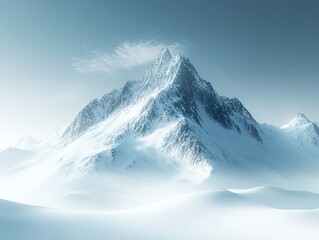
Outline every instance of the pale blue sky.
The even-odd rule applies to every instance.
[[[298,112],[303,112],[312,120],[319,121],[319,111],[317,106],[319,102],[319,1],[269,0],[236,0],[202,1],[189,0],[153,1],[146,0],[108,1],[79,0],[75,1],[50,0],[0,0],[0,108],[2,113],[0,120],[0,147],[7,146],[19,138],[28,135],[41,138],[70,122],[81,108],[91,100],[115,88],[121,87],[127,80],[138,78],[154,56],[154,52],[164,46],[169,46],[175,52],[181,52],[189,57],[203,78],[211,82],[214,88],[222,95],[239,98],[258,121],[279,125],[284,124]]]

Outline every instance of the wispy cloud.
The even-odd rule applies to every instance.
[[[105,52],[94,51],[91,57],[86,59],[80,58],[72,58],[72,66],[78,71],[82,73],[89,72],[96,73],[100,73],[113,74],[118,71],[124,69],[128,70],[133,68],[139,66],[149,63],[154,60],[155,60],[162,48],[169,48],[172,54],[182,53],[186,50],[187,44],[176,43],[166,44],[161,42],[153,41],[139,41],[137,42],[127,42],[120,45],[115,48],[111,53]]]

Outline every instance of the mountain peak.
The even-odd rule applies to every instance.
[[[168,48],[163,48],[160,53],[158,58],[160,62],[169,62],[172,58],[172,56]]]
[[[304,121],[307,120],[305,121],[310,121],[303,113],[299,113],[294,117],[300,120]]]
[[[287,128],[303,125],[307,124],[312,123],[303,113],[298,113],[289,123],[281,127],[283,128]]]
[[[179,71],[186,68],[194,68],[191,67],[188,59],[183,56],[179,54],[172,56],[168,48],[163,48],[159,54],[157,59],[151,63],[149,67],[145,72],[143,82],[146,83],[147,90],[153,92],[164,88],[174,81]]]

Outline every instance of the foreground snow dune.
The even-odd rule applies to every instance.
[[[319,199],[315,194],[271,188],[261,188],[257,189],[220,191],[209,191],[194,193],[168,199],[133,209],[110,211],[80,211],[60,210],[21,204],[2,200],[0,202],[0,239],[29,240],[86,239],[109,240],[120,239],[216,239],[275,239],[318,239],[319,210],[310,208],[309,202]],[[289,210],[280,209],[258,200],[262,195],[269,200],[275,190],[276,194],[275,206],[279,201],[284,209],[286,202]],[[302,199],[293,209],[291,201]],[[287,194],[293,194],[292,198],[287,199]],[[319,200],[316,205],[312,207],[319,207]]]

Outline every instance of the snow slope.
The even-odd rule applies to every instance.
[[[304,210],[298,207],[287,210],[271,207],[256,200],[261,194],[266,196],[274,189],[262,189],[262,193],[257,190],[242,190],[241,194],[228,191],[210,191],[194,193],[171,198],[138,208],[115,211],[101,211],[97,212],[61,210],[31,206],[0,200],[0,233],[1,239],[27,240],[46,239],[74,239],[81,240],[93,238],[98,239],[198,239],[243,239],[247,240],[252,239],[305,239],[314,240],[318,238],[319,231],[317,227],[319,218],[319,213],[317,209],[311,208]],[[276,189],[277,202],[286,202],[286,190]],[[309,197],[308,193],[294,192],[294,199]]]

